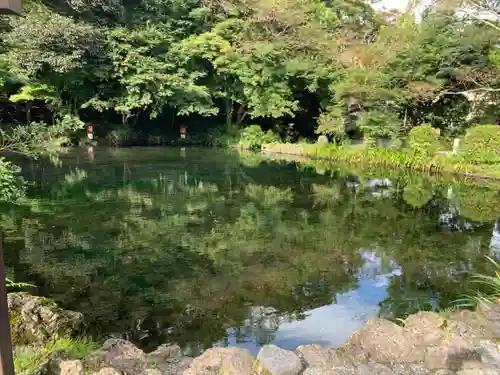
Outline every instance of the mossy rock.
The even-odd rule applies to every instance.
[[[83,315],[79,313],[61,309],[54,302],[49,299],[25,294],[16,293],[8,295],[8,301],[13,340],[15,344],[19,345],[41,343],[41,344],[59,337],[74,337],[80,334],[84,328]]]
[[[22,340],[22,336],[19,333],[19,325],[21,324],[22,318],[21,313],[17,311],[14,311],[10,312],[10,319],[11,335],[12,341],[14,345],[19,345],[23,344]]]

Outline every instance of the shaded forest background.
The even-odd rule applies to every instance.
[[[193,143],[212,144],[215,139],[249,124],[259,124],[266,130],[271,129],[284,140],[293,141],[325,134],[331,137],[400,137],[419,124],[430,123],[449,136],[460,134],[473,123],[496,123],[498,115],[498,94],[500,89],[499,2],[490,0],[436,0],[416,19],[414,10],[417,4],[410,4],[406,12],[378,12],[367,2],[358,0],[29,0],[23,3],[24,17],[3,17],[1,21],[0,80],[1,89],[0,118],[1,140],[0,151],[34,151],[37,146],[61,142],[61,135],[70,136],[74,143],[85,136],[83,128],[86,122],[96,123],[95,132],[100,139],[115,145],[148,144],[168,144],[178,139],[180,126],[187,126]]]

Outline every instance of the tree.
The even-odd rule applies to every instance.
[[[398,135],[407,133],[412,127],[428,121],[437,127],[441,127],[446,134],[459,131],[472,119],[465,116],[470,109],[470,105],[463,107],[462,102],[450,100],[454,95],[477,91],[495,91],[491,88],[485,88],[483,83],[487,80],[494,85],[498,82],[498,66],[495,61],[498,50],[496,43],[497,37],[493,30],[476,22],[470,22],[452,11],[435,6],[425,10],[421,23],[416,23],[411,12],[403,14],[382,27],[374,43],[348,49],[346,55],[351,57],[352,65],[347,71],[345,77],[330,87],[335,94],[335,100],[328,108],[318,132],[327,133],[333,131],[337,133],[348,128],[349,122],[347,116],[352,113],[349,103],[355,103],[356,119],[374,118],[375,122],[370,120],[368,132],[377,124],[388,127],[381,133]],[[375,121],[381,112],[388,117],[390,112],[394,120]],[[326,118],[332,118],[331,128]],[[454,115],[451,108],[455,108],[458,114]],[[401,130],[394,131],[394,125]],[[360,125],[367,124],[362,121]]]

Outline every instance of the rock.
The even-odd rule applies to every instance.
[[[183,357],[181,348],[177,345],[173,345],[165,347],[159,348],[153,352],[147,355],[147,361],[148,367],[153,367],[159,370],[164,375],[182,375],[191,365],[194,359],[187,357]]]
[[[446,327],[450,334],[451,339],[460,339],[468,342],[471,348],[480,340],[486,338],[493,338],[491,330],[487,328],[487,321],[477,313],[467,310],[461,310],[455,312],[447,322]]]
[[[172,363],[171,361],[167,362],[167,364],[162,366],[163,374],[164,375],[182,375],[191,365],[193,361],[193,359],[188,357],[182,357],[178,362]]]
[[[469,369],[482,369],[489,368],[488,364],[486,364],[480,361],[474,360],[465,360],[467,361],[463,361],[461,366],[460,370]]]
[[[84,375],[84,368],[82,362],[79,360],[73,360],[69,361],[63,361],[59,363],[60,375]]]
[[[411,335],[413,339],[423,344],[437,344],[442,339],[441,328],[444,324],[444,319],[436,313],[430,312],[420,312],[409,316],[406,320],[405,329]]]
[[[451,370],[447,369],[440,369],[442,370],[437,370],[435,373],[435,375],[455,375],[455,372]]]
[[[395,373],[391,371],[388,367],[377,363],[371,363],[367,364],[364,364],[359,367],[357,373],[357,375],[395,375]]]
[[[341,369],[333,369],[313,368],[306,368],[302,374],[303,375],[357,375],[353,370],[345,371],[347,370]]]
[[[471,350],[470,345],[466,342],[462,340],[454,340],[454,341],[436,346],[430,346],[425,349],[425,357],[424,362],[426,367],[430,369],[447,369],[456,370],[460,369],[465,361],[472,361],[480,359],[479,355],[475,350]]]
[[[328,137],[324,135],[320,135],[317,140],[317,144],[320,145],[327,145],[329,142]]]
[[[500,337],[500,303],[482,303],[478,305],[477,312],[485,320],[488,325],[489,330],[495,337]]]
[[[119,339],[109,339],[104,344],[97,352],[92,353],[90,357],[86,361],[86,366],[93,368],[108,367],[112,367],[126,374],[134,375],[144,373],[146,369],[146,356],[144,352],[128,341]]]
[[[331,348],[323,348],[319,345],[314,344],[312,345],[307,345],[299,346],[296,350],[297,353],[307,367],[327,369],[331,369],[335,367],[347,368],[351,368],[354,366],[347,359],[340,357],[336,350]]]
[[[181,348],[177,345],[173,345],[171,346],[159,348],[153,352],[148,355],[148,362],[152,361],[157,362],[166,362],[179,361],[182,356],[182,352]]]
[[[254,361],[254,359],[250,353],[243,353],[241,351],[239,355],[234,355],[230,356],[224,360],[219,370],[219,375],[240,375],[251,374]]]
[[[53,302],[42,297],[38,297],[23,293],[13,293],[8,295],[8,302],[12,332],[12,337],[14,344],[18,345],[44,343],[61,336],[75,336],[81,333],[84,326],[82,314],[75,312],[61,309]]]
[[[272,375],[296,375],[300,373],[302,369],[302,363],[298,356],[294,352],[278,348],[276,345],[265,345],[260,351],[257,358],[258,363],[256,367],[259,374]]]
[[[183,372],[183,375],[250,375],[252,371],[253,358],[248,350],[236,348],[213,348],[207,350],[200,356],[194,359],[188,369]]]
[[[57,351],[50,353],[50,355],[43,360],[38,369],[35,373],[39,375],[57,375],[61,374],[64,368],[68,368],[69,364],[65,366],[64,364],[61,369],[61,365],[65,362],[72,362],[67,353],[62,351]]]
[[[160,370],[156,369],[147,369],[144,374],[147,375],[162,375],[162,372]]]
[[[325,175],[326,171],[325,169],[320,167],[316,167],[316,173],[320,175]]]
[[[382,364],[401,363],[410,363],[423,361],[424,355],[423,349],[407,334],[404,329],[391,322],[381,319],[370,319],[365,326],[365,327],[353,334],[343,348],[347,354],[359,358],[370,358],[374,361]]]
[[[477,350],[481,357],[482,362],[489,365],[494,368],[498,369],[500,373],[500,345],[496,344],[491,341],[487,340],[482,340],[477,347]]]
[[[493,370],[489,369],[465,369],[457,372],[456,371],[456,375],[499,375],[498,371]]]
[[[193,360],[192,358],[182,356],[182,351],[180,347],[176,345],[165,347],[160,348],[153,352],[147,355],[147,363],[148,367],[153,367],[160,370],[164,375],[182,375],[184,371],[189,368]]]
[[[123,375],[119,371],[115,369],[110,367],[106,367],[97,372],[93,373],[93,375]]]
[[[392,369],[396,375],[435,375],[435,372],[425,367],[424,365],[420,364],[407,364],[403,365],[396,365],[392,367]],[[450,375],[454,375],[452,371],[452,374],[448,374]]]

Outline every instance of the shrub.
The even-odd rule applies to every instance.
[[[409,139],[410,147],[415,150],[422,153],[430,155],[436,153],[439,149],[441,145],[440,136],[440,130],[435,128],[428,124],[422,124],[422,125],[412,128],[409,134]]]
[[[129,146],[134,144],[139,139],[139,134],[135,131],[131,125],[124,125],[126,126],[116,128],[108,133],[105,137],[106,140],[109,145],[115,147]]]
[[[262,145],[266,143],[276,143],[279,139],[275,136],[271,130],[264,132],[259,125],[250,125],[241,131],[239,146],[253,150],[257,149],[261,149]]]
[[[216,127],[217,128],[210,129],[203,138],[204,138],[202,142],[205,146],[217,148],[230,148],[238,143],[239,134],[236,132],[227,132],[224,128]]]
[[[20,198],[24,197],[25,193],[25,182],[20,174],[21,170],[18,166],[14,165],[0,156],[0,201],[13,202]]]
[[[500,126],[496,125],[477,125],[467,130],[466,134],[463,139],[462,144],[460,148],[460,152],[469,162],[491,164],[500,162]]]
[[[402,124],[400,120],[397,116],[390,112],[378,110],[373,110],[362,113],[357,123],[358,128],[362,131],[365,139],[369,139],[388,138],[392,139],[398,137]]]

